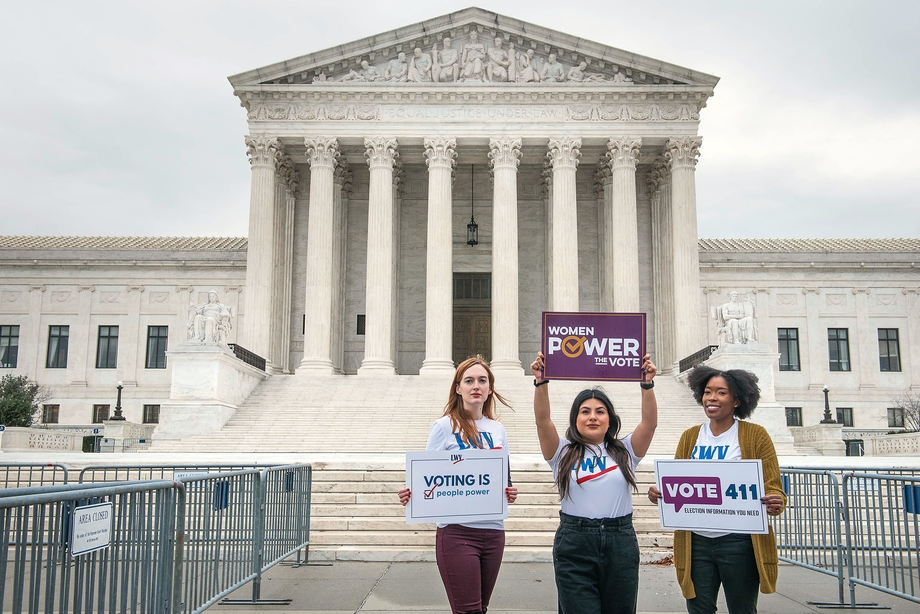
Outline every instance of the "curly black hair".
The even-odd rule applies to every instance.
[[[721,371],[705,365],[701,365],[694,368],[688,376],[688,384],[697,402],[702,405],[702,399],[704,391],[709,381],[714,377],[721,377],[726,380],[730,392],[740,404],[734,409],[734,415],[740,419],[748,418],[756,408],[760,397],[760,390],[758,384],[758,378],[755,374],[745,370],[735,369]]]

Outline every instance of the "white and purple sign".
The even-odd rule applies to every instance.
[[[542,349],[544,356],[544,378],[553,380],[642,381],[643,377],[641,366],[646,347],[646,313],[543,312]]]
[[[760,460],[712,461],[666,459],[655,461],[656,483],[662,496],[659,502],[661,526],[665,529],[724,531],[732,533],[761,534],[768,532],[768,518],[765,505],[759,501],[764,492],[762,465]]]

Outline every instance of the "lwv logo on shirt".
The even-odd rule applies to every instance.
[[[618,466],[614,464],[607,466],[608,457],[602,457],[594,456],[594,457],[582,459],[582,461],[573,465],[572,469],[578,476],[576,480],[576,484],[581,484],[592,479],[599,477],[609,472],[616,470]]]
[[[695,446],[690,459],[699,460],[725,460],[729,448],[728,444],[724,446]]]
[[[477,445],[471,446],[461,437],[460,433],[453,433],[460,450],[465,450],[474,447],[482,449],[501,449],[501,447],[495,447],[492,434],[488,432],[479,432],[476,439]]]

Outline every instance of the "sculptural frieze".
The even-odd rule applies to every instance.
[[[217,292],[209,291],[207,302],[201,305],[189,304],[187,308],[188,312],[187,329],[189,342],[203,344],[226,344],[228,336],[232,328],[232,311],[230,307],[219,302]]]
[[[738,292],[732,290],[729,302],[711,308],[711,315],[716,320],[718,338],[720,346],[731,344],[752,344],[758,342],[758,333],[755,321],[755,310],[753,302],[746,298],[740,302]]]
[[[614,83],[622,85],[634,85],[630,70],[598,60],[596,65],[599,70],[591,69],[593,59],[586,56],[576,58],[573,54],[571,64],[562,62],[562,50],[550,54],[548,47],[538,52],[541,43],[519,39],[517,48],[512,37],[498,33],[491,39],[481,39],[479,30],[472,28],[464,41],[456,41],[447,36],[426,49],[422,49],[421,41],[411,42],[405,52],[402,45],[349,60],[355,62],[355,67],[337,74],[332,63],[309,74],[301,72],[303,81],[319,85],[337,83],[480,83],[484,84],[497,83]],[[661,78],[642,72],[643,82],[657,84]]]

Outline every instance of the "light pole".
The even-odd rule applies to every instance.
[[[116,420],[121,421],[126,420],[122,414],[121,398],[122,396],[123,384],[120,380],[117,386],[117,397],[114,415],[109,419],[114,421]]]
[[[823,389],[825,405],[824,414],[824,418],[820,422],[820,424],[836,424],[836,422],[831,415],[830,411],[828,394],[829,392],[829,387],[826,385],[824,385]]]

